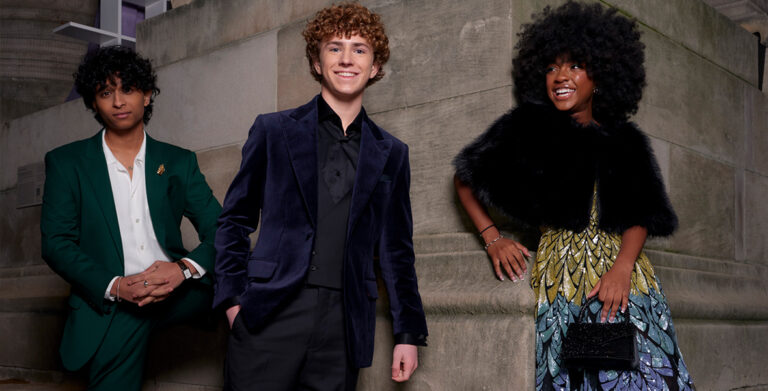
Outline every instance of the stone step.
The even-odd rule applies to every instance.
[[[433,382],[443,376],[435,369],[459,364],[448,358],[472,352],[478,358],[489,357],[496,362],[510,359],[505,346],[487,336],[502,335],[504,340],[515,341],[515,348],[528,352],[503,366],[532,366],[534,298],[527,277],[523,282],[497,281],[487,256],[475,235],[466,233],[415,236],[416,268],[422,297],[430,326],[430,348],[424,351],[424,367],[420,376]],[[83,387],[63,380],[57,353],[68,292],[68,285],[44,264],[21,268],[0,269],[0,348],[0,379],[7,378],[8,384],[0,383],[0,390],[75,390]],[[768,287],[764,286],[766,267],[649,250],[648,254],[663,284],[676,321],[688,326],[715,320],[768,320]],[[144,390],[218,390],[221,383],[220,376],[227,333],[221,323],[216,331],[185,326],[163,331],[155,337],[159,343],[150,353],[151,369]],[[380,371],[388,368],[391,353],[390,328],[386,293],[382,291],[379,306],[376,361],[373,368],[361,375],[361,389],[390,389],[379,383]],[[163,361],[170,353],[190,358],[180,365]],[[201,345],[184,347],[184,340],[201,340]],[[25,383],[9,379],[29,379],[35,382]],[[34,373],[13,368],[36,368]],[[462,385],[478,384],[479,378]],[[525,372],[531,374],[534,370],[528,367]]]
[[[470,311],[474,312],[503,313],[527,311],[533,303],[528,281],[513,283],[496,279],[488,257],[473,234],[466,233],[449,233],[413,237],[416,254],[416,268],[421,291],[427,310],[433,313]],[[669,301],[677,315],[693,319],[702,318],[756,320],[768,319],[768,308],[761,304],[768,301],[768,287],[763,283],[768,275],[768,268],[764,266],[723,261],[653,250],[647,250],[666,292],[673,299]],[[0,269],[0,313],[46,312],[61,313],[65,308],[64,303],[69,293],[69,285],[44,264],[24,267]],[[750,297],[755,300],[740,300],[744,297]]]
[[[697,270],[697,271],[729,275],[737,277],[768,278],[768,265],[753,264],[741,262],[736,262],[727,260],[707,258],[677,253],[662,251],[654,249],[646,249],[645,251],[654,266],[660,266],[673,268]]]
[[[69,286],[61,277],[57,275],[46,265],[37,265],[28,267],[0,269],[0,313],[7,312],[61,312],[64,308],[65,301],[69,294]]]
[[[23,266],[23,267],[4,268],[0,268],[0,278],[8,278],[28,276],[37,275],[45,275],[53,273],[49,267],[45,264],[40,264]]]
[[[532,310],[534,302],[528,280],[513,282],[508,279],[500,282],[496,277],[487,256],[484,251],[473,250],[456,253],[436,253],[416,256],[416,270],[419,282],[419,288],[425,309],[428,313],[498,313],[502,314],[527,312]]]
[[[56,391],[65,391],[84,390],[87,386],[74,374],[65,372],[59,368],[51,370],[34,369],[30,367],[20,367],[0,365],[0,390],[27,391],[47,390]]]
[[[448,233],[422,235],[416,235],[413,237],[414,249],[417,255],[422,254],[459,252],[479,250],[482,249],[481,244],[477,236],[464,232]]]
[[[32,382],[20,379],[0,379],[0,390],[7,391],[77,391],[83,389],[83,385],[70,383],[66,384],[46,382]]]
[[[417,251],[416,268],[421,294],[427,312],[434,313],[505,313],[529,311],[534,304],[527,273],[525,282],[512,283],[496,279],[487,255],[479,245],[472,245],[472,236],[448,234],[430,238],[419,238],[419,248],[433,251]],[[676,318],[717,320],[768,321],[768,286],[764,283],[768,277],[768,266],[723,261],[653,250],[647,252]],[[444,246],[456,252],[437,252]],[[456,243],[465,240],[464,244]]]

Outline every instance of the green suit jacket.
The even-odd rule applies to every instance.
[[[51,151],[45,156],[46,176],[41,217],[42,255],[50,267],[71,285],[71,294],[68,301],[70,311],[65,326],[60,352],[65,367],[70,370],[80,369],[96,352],[110,324],[116,303],[104,299],[105,290],[112,279],[124,273],[122,244],[100,132],[93,137],[68,144]],[[190,151],[157,141],[147,136],[145,161],[147,201],[155,234],[160,245],[174,261],[188,256],[209,272],[213,272],[215,252],[213,244],[220,207],[199,169],[195,154]],[[187,216],[196,229],[201,243],[198,247],[189,252],[183,248],[180,227],[182,216]],[[202,280],[210,284],[209,274]]]

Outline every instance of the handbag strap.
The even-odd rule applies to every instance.
[[[581,306],[577,320],[578,323],[584,323],[585,317],[587,314],[587,310],[591,304],[598,300],[598,296],[596,295],[584,302]],[[623,316],[622,323],[629,323],[629,316],[627,313],[627,316]]]

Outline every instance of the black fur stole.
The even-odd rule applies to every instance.
[[[464,148],[454,160],[458,178],[472,188],[477,198],[484,204],[497,208],[506,215],[534,227],[543,226],[581,231],[588,225],[594,186],[597,184],[599,227],[607,232],[620,233],[635,225],[645,226],[651,236],[666,236],[671,234],[677,226],[677,218],[668,200],[658,167],[647,137],[632,123],[623,123],[607,126],[581,126],[567,114],[548,106],[525,104],[500,117],[488,130]]]

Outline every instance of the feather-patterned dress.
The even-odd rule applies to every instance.
[[[639,330],[637,341],[641,365],[637,371],[586,373],[581,381],[571,382],[560,357],[562,344],[569,325],[575,321],[585,297],[614,262],[621,246],[621,233],[634,226],[645,226],[649,236],[669,236],[677,227],[677,218],[669,202],[659,169],[647,138],[635,124],[628,122],[586,126],[576,123],[568,113],[559,111],[548,105],[523,104],[500,117],[492,126],[464,148],[454,160],[457,177],[471,189],[480,202],[529,227],[545,227],[531,274],[531,284],[537,299],[536,314],[536,390],[604,390],[693,390],[693,384],[679,350],[666,299],[645,253],[639,253],[632,276],[628,308],[630,320]],[[593,315],[602,309],[602,303],[594,302],[590,309]]]
[[[598,228],[596,202],[593,201],[590,222],[585,230],[578,232],[562,229],[545,229],[540,241],[534,266],[531,272],[531,285],[537,300],[536,315],[536,390],[573,390],[568,370],[564,367],[560,356],[563,339],[567,333],[568,325],[574,322],[587,295],[603,275],[613,265],[621,245],[621,235],[608,233]],[[695,389],[680,352],[666,299],[648,258],[642,251],[637,258],[632,274],[628,308],[629,319],[637,328],[637,344],[640,361],[638,371],[612,371],[586,372],[580,380],[582,390],[685,390]],[[590,308],[593,319],[598,316],[603,304],[596,301]]]

